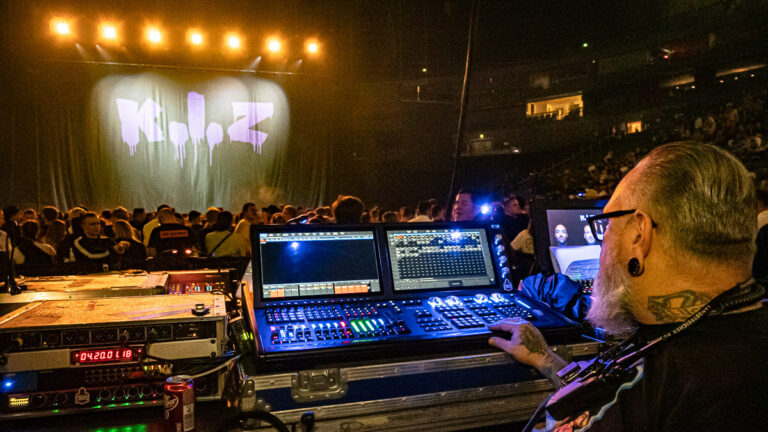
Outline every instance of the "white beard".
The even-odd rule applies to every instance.
[[[595,326],[602,328],[609,334],[617,336],[627,335],[636,329],[636,323],[632,315],[633,301],[630,288],[633,283],[615,255],[611,250],[616,248],[609,248],[601,261],[600,269],[593,285],[592,304],[586,319]]]

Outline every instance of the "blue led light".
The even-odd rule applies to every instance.
[[[297,250],[299,247],[299,243],[297,242],[292,242],[290,246],[293,250]]]
[[[13,385],[13,381],[7,380],[3,382],[3,388],[8,389],[12,387]]]
[[[455,231],[450,234],[451,239],[456,240],[457,240],[461,237],[461,233],[456,231]]]
[[[490,214],[492,209],[491,205],[486,203],[481,205],[481,213],[485,215],[489,215]]]

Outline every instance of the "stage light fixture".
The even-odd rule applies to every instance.
[[[146,30],[146,37],[149,42],[153,44],[158,44],[162,42],[163,36],[161,31],[156,27],[148,27]]]
[[[310,55],[314,55],[318,54],[320,50],[320,46],[318,40],[314,38],[311,38],[306,40],[304,46],[305,48],[305,52]]]
[[[282,46],[281,42],[278,38],[274,37],[270,37],[267,41],[267,48],[270,52],[275,53],[277,53],[281,51]]]
[[[203,45],[205,39],[202,31],[196,28],[187,30],[187,40],[189,44],[195,46],[199,46]]]
[[[50,24],[51,30],[54,34],[61,36],[66,36],[71,35],[72,31],[72,27],[70,22],[63,18],[58,17],[52,19]]]
[[[226,44],[228,48],[235,50],[239,49],[241,46],[241,40],[240,38],[237,34],[231,33],[226,35]]]
[[[117,28],[114,24],[108,23],[101,23],[99,33],[101,40],[106,41],[113,41],[117,40],[118,34]]]

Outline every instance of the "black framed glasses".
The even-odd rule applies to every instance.
[[[638,210],[636,209],[629,210],[622,210],[606,213],[604,213],[588,217],[587,220],[593,236],[596,240],[602,241],[604,236],[605,231],[607,231],[610,223],[610,219],[627,215],[632,214]],[[651,219],[653,229],[658,227],[656,222]]]

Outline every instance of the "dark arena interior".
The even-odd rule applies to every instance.
[[[475,0],[1,0],[0,5],[0,349],[0,431],[289,431],[293,432],[588,431],[762,431],[768,398],[768,309],[765,291],[768,263],[768,2],[761,0],[519,1]]]

